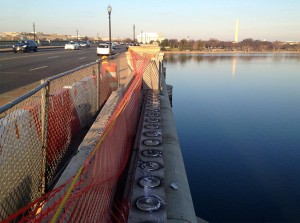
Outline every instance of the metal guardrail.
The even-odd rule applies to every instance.
[[[94,62],[84,65],[78,67],[68,71],[61,73],[49,78],[45,79],[44,83],[41,84],[37,87],[28,92],[14,100],[0,107],[0,113],[3,113],[9,109],[33,95],[42,89],[49,85],[49,82],[60,78],[70,74],[72,73],[88,67],[96,64],[103,61],[103,59],[101,59]],[[109,60],[117,57],[120,54],[114,54],[116,55],[109,56],[107,59]]]
[[[41,84],[37,87],[30,91],[19,97],[13,101],[6,104],[1,107],[0,108],[0,113],[4,113],[5,112],[9,109],[13,107],[26,99],[30,97],[41,90],[41,89],[45,88],[48,84],[46,81],[45,83]]]

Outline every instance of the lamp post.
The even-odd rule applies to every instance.
[[[133,26],[133,43],[135,43],[135,23]]]
[[[111,14],[112,8],[109,4],[107,8],[107,9],[109,16],[109,54],[111,54]]]
[[[34,42],[36,38],[35,29],[35,22],[33,22],[33,26],[34,38]]]

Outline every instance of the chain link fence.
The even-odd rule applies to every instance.
[[[51,186],[59,171],[72,153],[69,148],[72,141],[82,129],[90,126],[97,114],[108,98],[112,91],[116,89],[120,84],[120,60],[125,60],[119,54],[111,57],[97,61],[57,75],[48,79],[41,81],[41,85],[10,103],[5,105],[0,108],[0,215],[0,221],[4,219],[21,208],[45,194]],[[121,69],[127,70],[125,66]]]
[[[83,220],[85,222],[125,222],[128,214],[128,201],[120,199],[115,199],[119,190],[125,189],[118,187],[118,182],[125,169],[128,160],[130,156],[133,144],[142,103],[142,92],[143,74],[151,58],[130,52],[130,60],[133,66],[137,66],[137,70],[133,70],[133,79],[124,96],[118,105],[114,113],[107,122],[99,140],[84,163],[75,175],[62,185],[39,197],[18,211],[6,218],[4,222],[13,222],[17,221],[24,222],[75,222]],[[74,86],[79,89],[77,81],[73,74],[64,81],[62,80],[53,87],[49,86],[48,91],[52,98],[45,107],[48,112],[48,127],[49,125],[51,117],[58,123],[56,127],[63,128],[68,132],[58,134],[59,136],[54,135],[53,137],[61,137],[59,143],[54,143],[53,149],[51,157],[46,152],[47,164],[51,166],[50,162],[55,162],[60,153],[56,148],[64,148],[67,143],[76,131],[74,129],[81,127],[80,120],[77,110],[80,106],[84,108],[86,102],[82,99],[77,104],[76,99],[69,100],[68,98],[76,97],[78,93]],[[90,72],[84,79],[81,87],[87,91],[95,91],[92,89],[87,90],[83,85],[86,84],[90,87],[96,83],[100,83],[102,77],[113,88],[115,85],[110,78],[114,77],[113,72],[115,68],[106,69],[104,74],[103,63],[101,68],[95,64],[89,65]],[[123,79],[119,68],[126,72],[121,63],[117,63],[116,67],[117,73],[117,80]],[[57,113],[51,114],[51,106],[56,106],[63,107]],[[100,92],[97,98],[98,102],[98,107],[101,107],[100,98],[101,93],[101,86],[96,92]],[[88,108],[89,111],[92,116],[94,104],[89,103]],[[95,69],[100,69],[95,73],[100,77],[94,77],[93,73]],[[68,114],[64,116],[59,114],[64,112]],[[108,68],[113,63],[108,61]],[[41,110],[41,119],[43,119],[43,113]],[[50,80],[51,83],[55,83],[54,80]],[[49,140],[49,132],[46,134]],[[46,128],[51,132],[50,127]],[[70,81],[73,77],[75,81]],[[63,74],[61,78],[66,77]]]

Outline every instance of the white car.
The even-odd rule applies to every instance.
[[[71,41],[66,44],[65,45],[65,50],[71,49],[72,50],[76,50],[74,49],[79,50],[79,44],[76,42]]]
[[[105,43],[100,43],[97,47],[97,55],[108,55],[110,54],[109,51],[109,44]],[[113,51],[110,53],[113,54],[114,50],[112,47],[111,51]]]

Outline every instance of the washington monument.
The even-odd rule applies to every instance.
[[[239,26],[238,22],[238,18],[236,18],[236,25],[235,34],[235,38],[234,40],[237,44],[238,40],[238,24]]]

